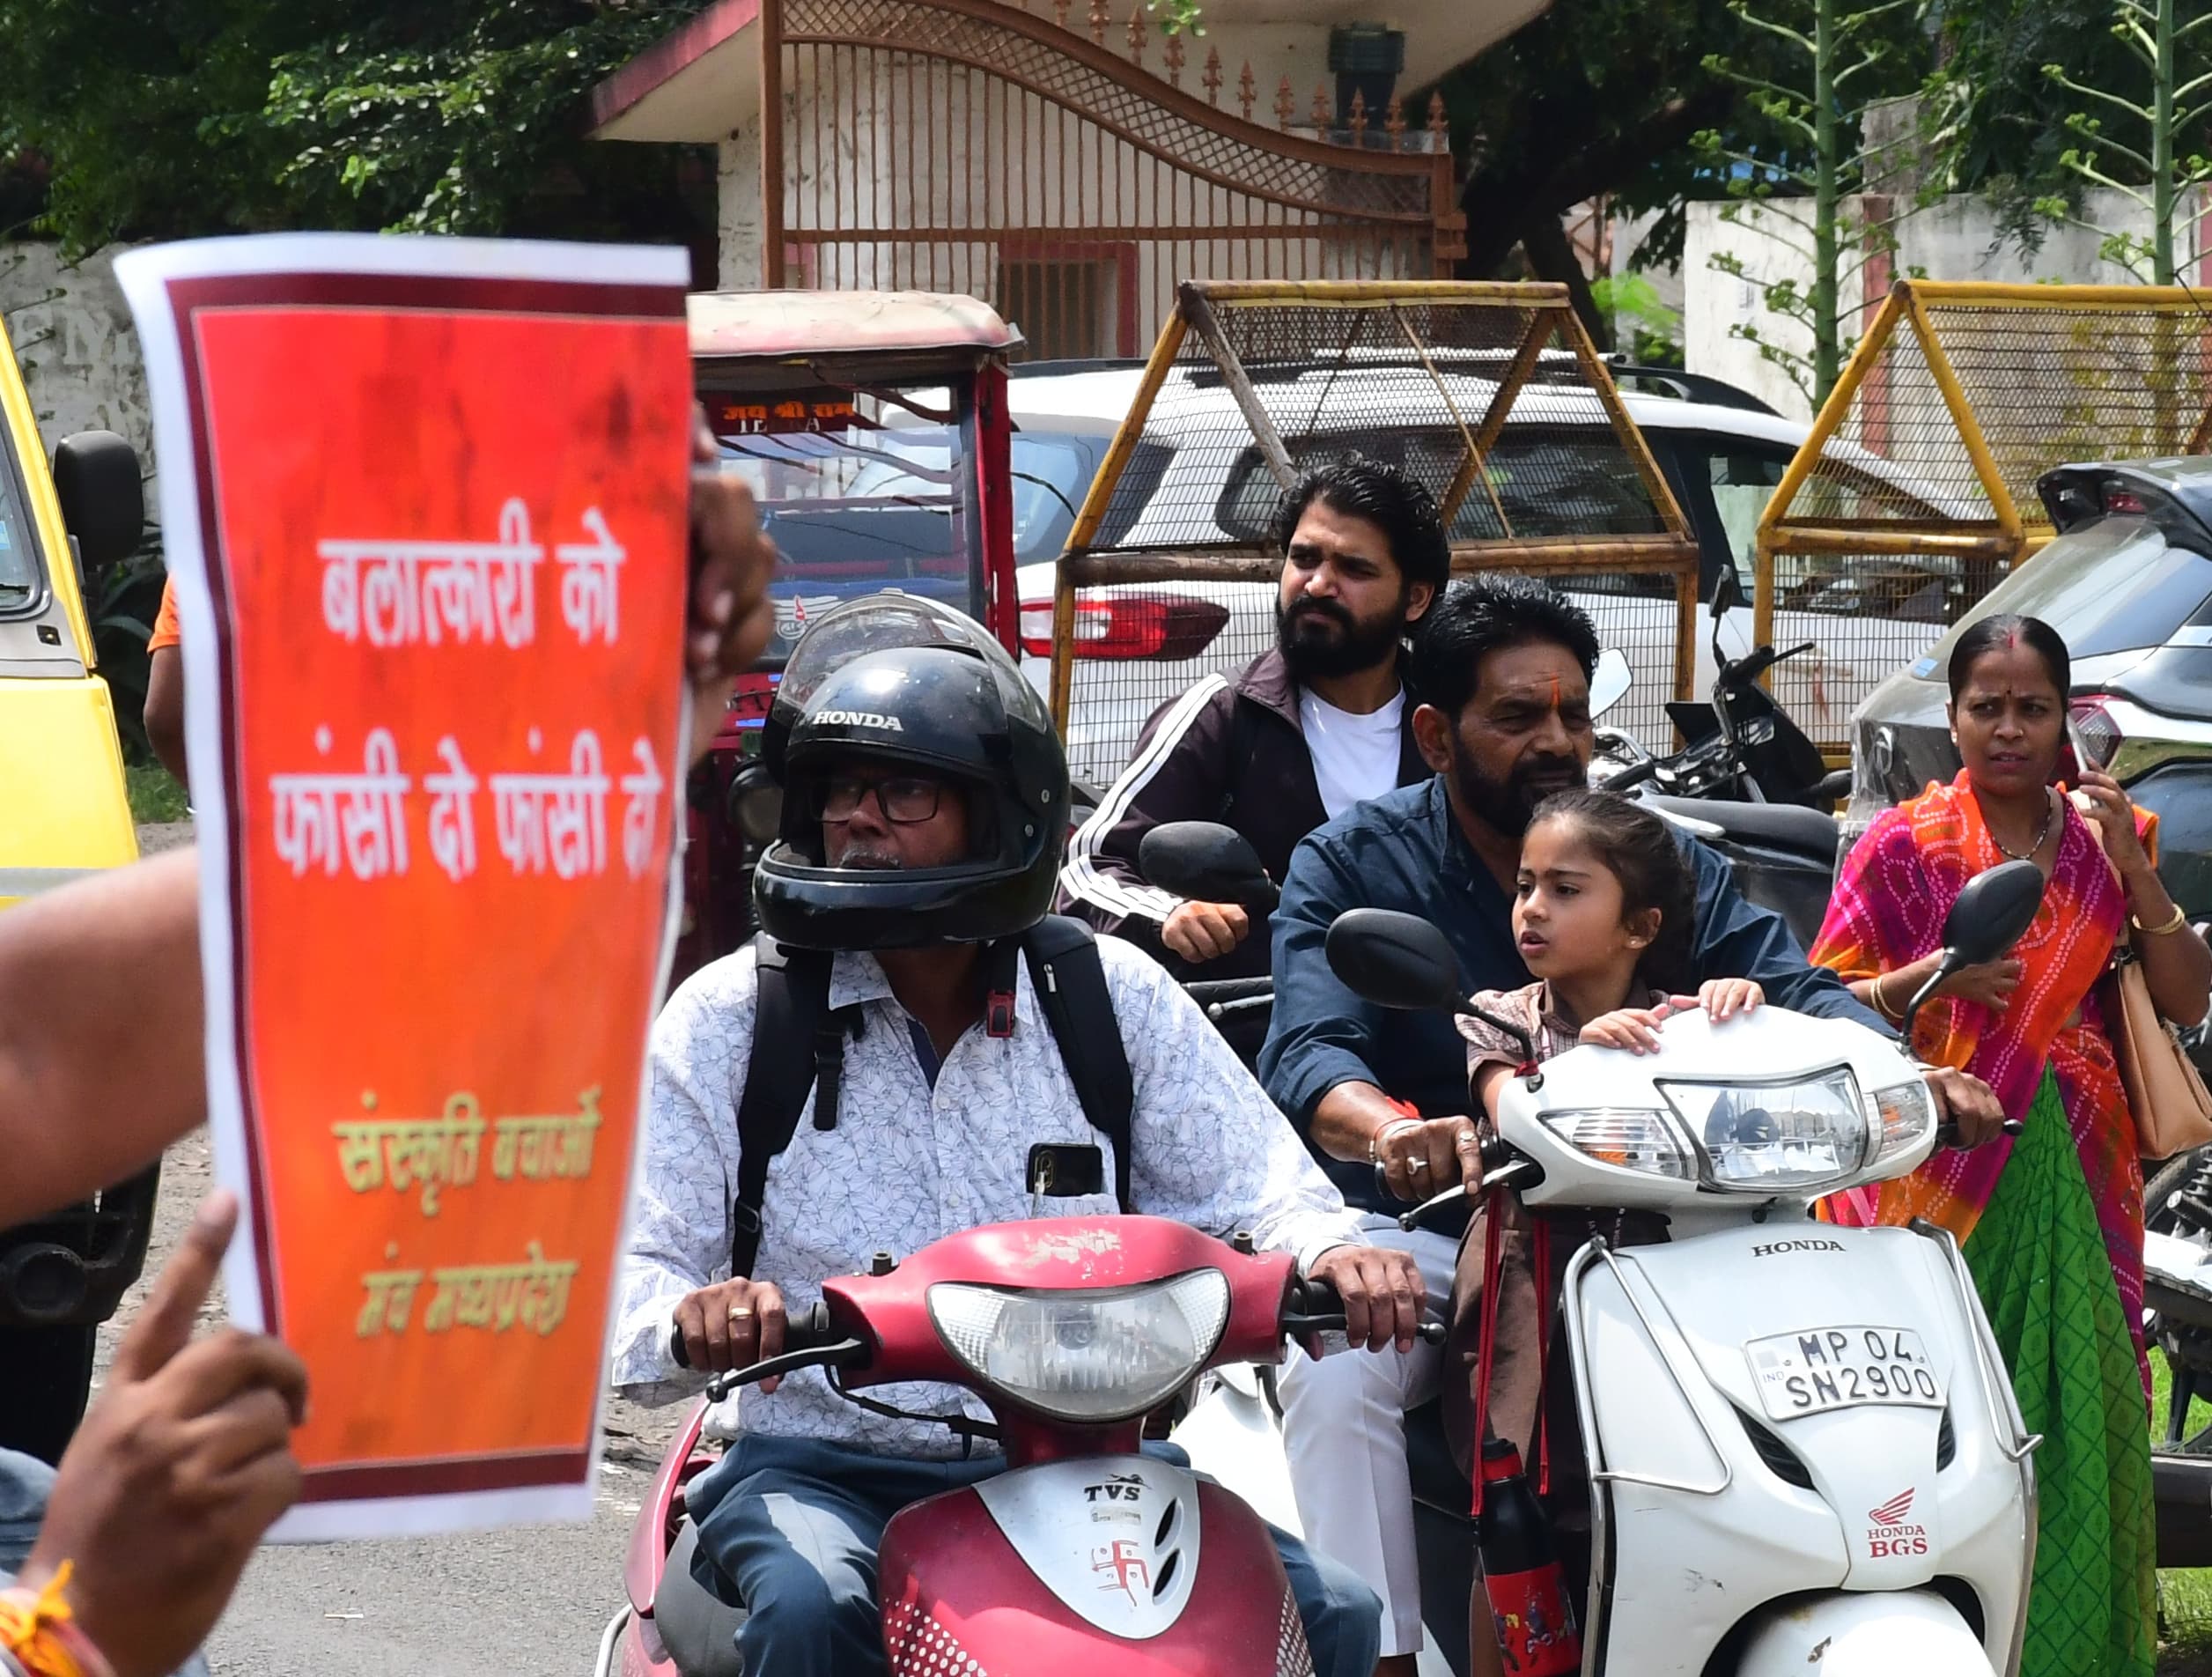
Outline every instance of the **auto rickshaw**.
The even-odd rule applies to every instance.
[[[785,660],[811,620],[843,601],[888,588],[929,596],[982,621],[1016,655],[1018,621],[1005,359],[1023,340],[987,306],[966,296],[912,292],[773,291],[700,293],[689,299],[689,322],[697,390],[728,469],[741,473],[753,489],[781,560],[772,589],[775,633],[759,666],[740,682],[721,730],[689,782],[684,912],[672,983],[752,936],[751,875],[758,853],[776,834],[781,799],[759,756],[763,728]]]
[[[33,410],[6,337],[0,336],[0,911],[81,875],[135,861],[136,847],[110,692],[98,670],[83,585],[136,550],[144,522],[141,472],[131,447],[115,433],[94,430],[63,439],[48,468]],[[0,1236],[0,1444],[55,1460],[82,1415],[91,1384],[95,1334],[144,1267],[158,1181],[158,1166],[89,1200]]]

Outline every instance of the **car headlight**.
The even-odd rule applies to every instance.
[[[1870,1151],[1868,1110],[1851,1070],[1840,1068],[1814,1076],[1777,1083],[1656,1082],[1656,1088],[1704,1147],[1709,1183],[1721,1190],[1761,1193],[1824,1186],[1860,1172]]]
[[[1661,1112],[1647,1109],[1590,1108],[1544,1113],[1543,1123],[1555,1134],[1596,1161],[1617,1167],[1686,1181],[1695,1179],[1695,1165],[1684,1140]]]
[[[1868,1168],[1872,1171],[1899,1155],[1913,1149],[1936,1128],[1937,1119],[1934,1098],[1923,1079],[1915,1079],[1876,1091],[1874,1097],[1877,1120],[1875,1148]]]
[[[1031,1290],[940,1282],[926,1289],[927,1308],[942,1341],[972,1374],[1033,1410],[1071,1422],[1110,1422],[1139,1416],[1151,1410],[1200,1370],[1220,1341],[1229,1312],[1230,1286],[1221,1272],[1206,1267],[1161,1282],[1117,1289]]]

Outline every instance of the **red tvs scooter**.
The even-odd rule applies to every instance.
[[[916,1379],[963,1385],[986,1400],[1009,1465],[999,1476],[909,1505],[888,1523],[880,1551],[879,1592],[884,1645],[892,1677],[962,1673],[968,1677],[1311,1677],[1312,1663],[1286,1576],[1265,1523],[1228,1491],[1139,1451],[1144,1417],[1207,1367],[1279,1361],[1287,1339],[1343,1329],[1341,1302],[1326,1284],[1299,1281],[1288,1255],[1254,1255],[1176,1223],[1140,1215],[1039,1220],[989,1226],[941,1239],[882,1273],[827,1281],[820,1304],[792,1314],[784,1354],[716,1379],[708,1396],[804,1367],[831,1368],[846,1389]],[[666,1456],[632,1533],[625,1605],[603,1635],[595,1677],[739,1677],[733,1638],[745,1610],[697,1582],[683,1490],[715,1458],[701,1451],[702,1401]]]

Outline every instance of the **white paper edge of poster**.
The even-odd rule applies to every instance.
[[[209,1113],[217,1185],[237,1192],[240,1220],[222,1270],[232,1319],[241,1327],[262,1332],[266,1321],[256,1267],[240,1070],[235,1051],[227,789],[222,779],[218,709],[205,700],[220,681],[200,517],[194,434],[169,285],[181,279],[306,274],[385,275],[688,287],[689,254],[673,247],[339,233],[284,233],[179,242],[122,254],[113,267],[138,330],[151,412],[165,553],[182,630],[188,765],[194,772]],[[273,1526],[265,1541],[283,1542],[437,1535],[506,1525],[591,1519],[599,1477],[607,1382],[597,1381],[583,1479],[561,1485],[348,1499],[297,1505]],[[647,1031],[667,981],[679,923],[683,828],[672,813],[666,907],[653,994],[639,1031]],[[625,1176],[629,1184],[611,1261],[618,1267],[627,1245],[651,1062],[641,1054],[639,1104]],[[688,688],[680,707],[671,762],[688,765],[690,708]],[[617,1268],[603,1326],[600,1370],[608,1368],[620,1292]],[[679,811],[683,774],[674,774],[667,794]]]

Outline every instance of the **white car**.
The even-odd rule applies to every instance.
[[[1275,643],[1272,584],[1177,581],[1087,589],[1080,595],[1068,747],[1073,773],[1100,789],[1118,775],[1151,712],[1208,674],[1237,669]],[[1280,491],[1225,388],[1179,365],[1168,377],[1100,535],[1100,547],[1161,550],[1262,543]],[[1757,521],[1808,430],[1718,381],[1655,371],[1622,378],[1622,395],[1700,542],[1701,597],[1729,563],[1750,601]],[[1015,367],[1009,381],[1016,560],[1024,672],[1049,695],[1056,562],[1109,444],[1136,397],[1143,369],[1134,363],[1077,370],[1051,364]],[[1852,709],[1892,671],[1919,658],[1943,631],[1957,576],[1883,588],[1899,562],[1867,558],[1784,580],[1773,639],[1822,646],[1776,671],[1777,696],[1810,735],[1840,736]],[[1501,518],[1524,535],[1635,534],[1656,529],[1650,501],[1621,471],[1621,454],[1588,387],[1539,379],[1523,388],[1492,457],[1492,491],[1470,491],[1453,521],[1456,540],[1500,536]],[[1355,371],[1310,369],[1256,385],[1300,464],[1353,449],[1441,483],[1464,453],[1457,425],[1435,423],[1438,386],[1419,366],[1386,360]],[[1676,615],[1668,580],[1614,572],[1575,578],[1567,587],[1635,673],[1634,690],[1607,720],[1655,751],[1670,750]],[[1971,516],[1878,456],[1836,444],[1829,492],[1880,504],[1884,515]],[[1496,388],[1481,376],[1447,373],[1442,383],[1471,425]],[[1700,615],[1692,706],[1701,709],[1714,674],[1706,622]],[[1730,613],[1723,635],[1732,654],[1750,650],[1753,614],[1748,603]],[[1378,431],[1370,416],[1390,408],[1395,385],[1418,423]],[[1331,381],[1355,375],[1362,418],[1328,401]],[[895,491],[901,464],[886,457],[869,494]]]

